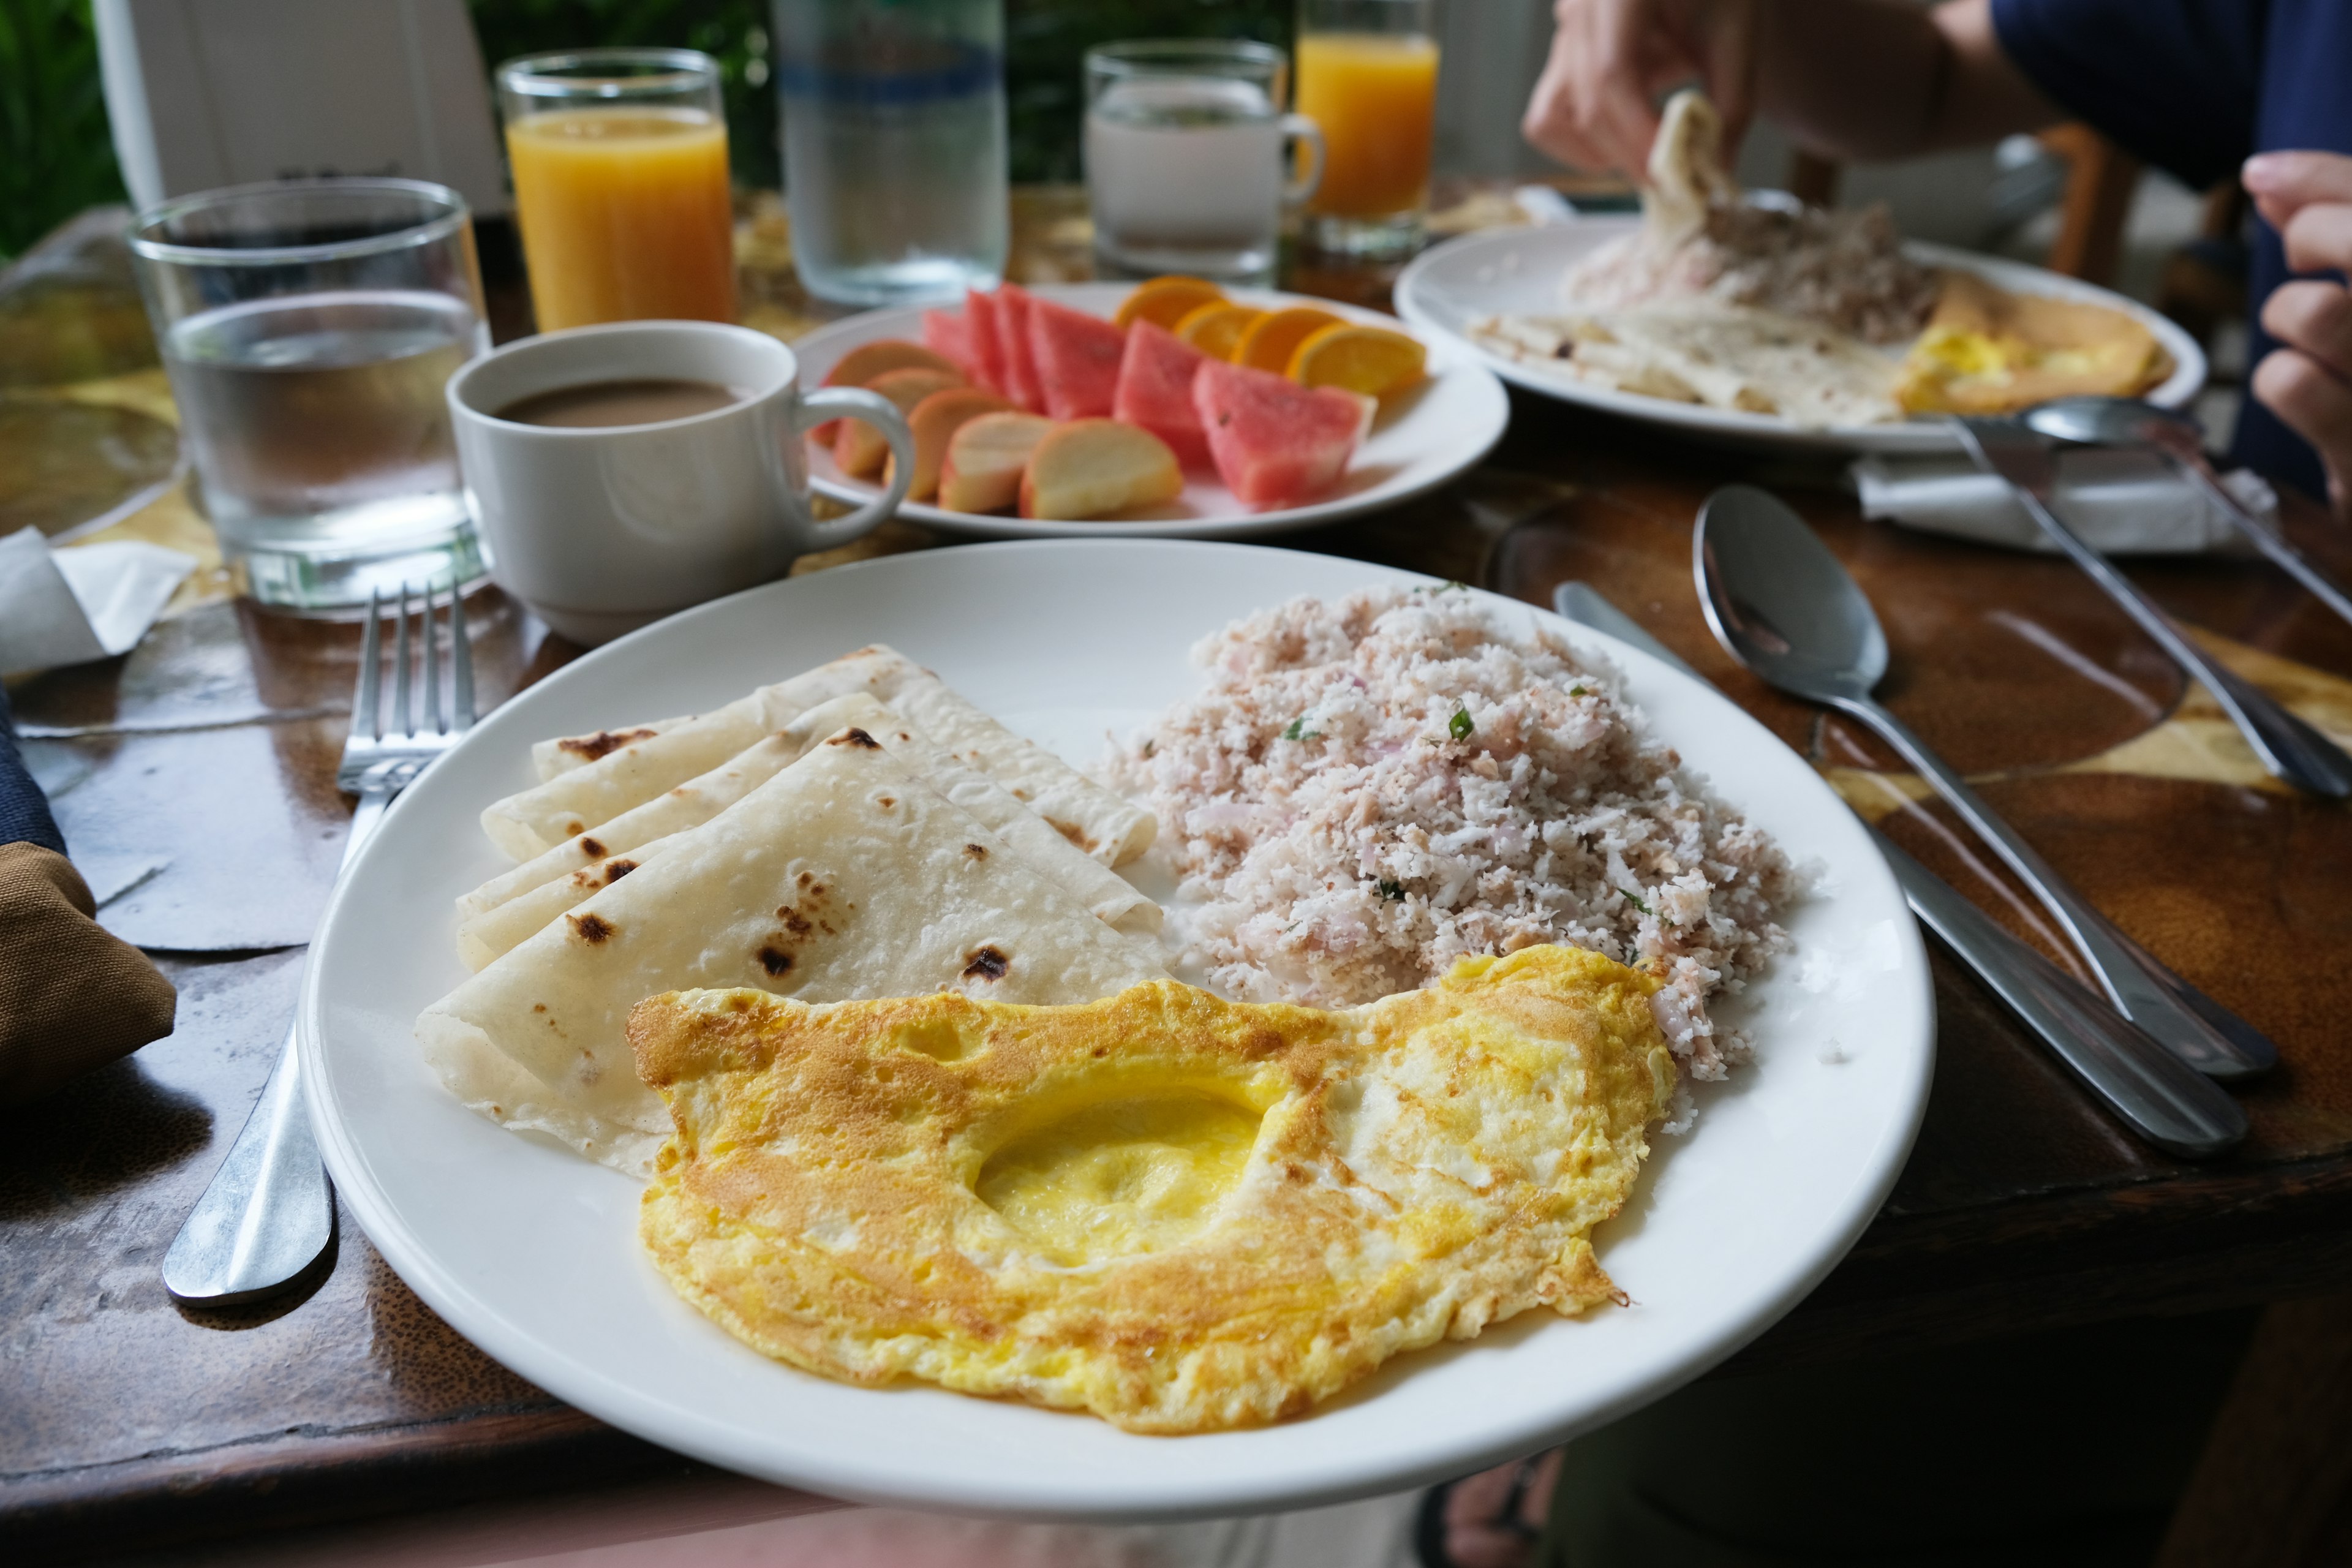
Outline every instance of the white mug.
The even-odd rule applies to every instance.
[[[776,578],[803,552],[839,546],[868,531],[899,506],[914,467],[912,440],[901,412],[878,395],[855,388],[801,392],[793,351],[761,331],[717,322],[666,321],[625,322],[562,331],[517,342],[464,366],[446,384],[462,479],[497,581],[569,639],[599,644],[675,611]],[[589,427],[545,426],[500,418],[498,411],[546,393],[606,382],[670,380],[719,384],[739,393],[739,400],[711,412],[652,424]],[[818,522],[811,515],[804,435],[809,426],[847,415],[875,423],[895,458],[888,493],[839,519]]]

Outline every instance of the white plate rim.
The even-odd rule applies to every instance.
[[[1250,539],[1282,534],[1390,509],[1444,486],[1475,465],[1501,439],[1509,421],[1509,398],[1477,349],[1445,334],[1413,331],[1430,351],[1430,368],[1445,384],[1429,388],[1423,398],[1441,395],[1460,406],[1454,416],[1468,431],[1421,475],[1409,480],[1392,479],[1358,492],[1263,512],[1186,521],[1044,521],[952,511],[927,502],[901,502],[897,517],[956,535],[979,539],[1106,538]],[[792,342],[804,389],[814,390],[842,351],[871,338],[896,335],[919,339],[922,305],[875,309],[829,323]],[[1306,305],[1350,321],[1402,331],[1413,330],[1396,316],[1332,300],[1268,289],[1232,287],[1224,290],[1235,301],[1265,309]],[[1097,282],[1026,285],[1032,295],[1098,313],[1116,308],[1136,284]],[[837,501],[859,506],[883,494],[879,486],[813,471],[811,489]]]
[[[1439,301],[1431,276],[1440,268],[1469,265],[1487,251],[1503,252],[1516,246],[1586,248],[1637,226],[1638,218],[1613,214],[1582,216],[1570,222],[1475,231],[1429,247],[1407,265],[1397,279],[1393,293],[1400,316],[1418,328],[1467,352],[1510,384],[1570,404],[1673,428],[1681,433],[1727,443],[1868,454],[1940,453],[1958,450],[1955,439],[1940,422],[1930,420],[1815,429],[1794,427],[1777,416],[1672,402],[1547,375],[1481,344],[1453,324],[1453,312]],[[2105,288],[2025,263],[1927,242],[1906,241],[1905,251],[1922,263],[1968,271],[2011,291],[2076,300],[2124,311],[2148,327],[2175,362],[2174,374],[2146,395],[2162,407],[2185,407],[2204,386],[2210,369],[2202,349],[2189,333],[2151,308]],[[1569,256],[1532,262],[1535,267],[1565,266]]]
[[[1889,965],[1897,1089],[1814,1253],[1720,1331],[1683,1353],[1669,1372],[1571,1411],[1540,1409],[1483,1429],[1475,1442],[1456,1441],[1374,1464],[1323,1459],[1314,1415],[1256,1433],[1145,1441],[1152,1459],[1181,1455],[1187,1446],[1272,1436],[1284,1463],[1202,1487],[1175,1466],[1147,1462],[1110,1491],[1088,1479],[992,1475],[985,1484],[908,1476],[874,1458],[847,1459],[820,1438],[779,1464],[772,1446],[756,1453],[605,1371],[563,1357],[467,1287],[404,1223],[381,1190],[333,1096],[334,1062],[326,1042],[326,990],[370,866],[400,854],[401,828],[430,796],[429,777],[397,803],[336,888],[305,971],[297,1037],[304,1095],[320,1146],[337,1189],[388,1264],[446,1321],[508,1368],[599,1418],[680,1452],[756,1477],[845,1499],[1005,1517],[1090,1520],[1176,1519],[1318,1505],[1433,1481],[1588,1431],[1696,1377],[1760,1334],[1824,1279],[1877,1215],[1909,1154],[1924,1113],[1936,1056],[1933,995],[1923,941],[1906,911],[1892,926],[1899,962]],[[1718,720],[1803,767],[1838,836],[1866,847],[1864,831],[1816,774],[1757,721],[1716,692],[1636,648],[1515,600],[1480,595],[1613,660],[1635,689],[1690,687]],[[1360,573],[1362,584],[1435,582],[1424,574],[1312,553],[1210,543],[1139,540],[1120,547],[1033,542],[972,545],[861,563],[829,572],[882,574],[949,557],[1069,550],[1233,552],[1244,567],[1274,555]],[[742,616],[813,589],[808,577],[774,583],[704,605],[593,651],[547,679],[576,681],[660,643],[665,628],[691,616]],[[1885,864],[1873,852],[1841,857],[1839,895],[1904,911],[1901,893]],[[479,732],[460,744],[488,743]]]

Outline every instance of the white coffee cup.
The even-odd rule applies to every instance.
[[[463,481],[498,582],[568,638],[599,644],[675,611],[780,577],[798,554],[854,541],[894,513],[914,468],[912,439],[901,412],[876,393],[840,387],[803,394],[793,351],[760,331],[715,322],[666,321],[624,322],[554,332],[514,342],[465,366],[446,384]],[[500,418],[499,411],[541,394],[611,382],[652,380],[716,383],[740,393],[738,401],[711,412],[652,424],[587,427],[549,426]],[[846,415],[876,424],[893,452],[892,480],[885,496],[839,519],[819,521],[811,515],[804,435],[812,426]]]

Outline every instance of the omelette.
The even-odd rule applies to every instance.
[[[627,1026],[640,1076],[661,1094],[675,1124],[640,1210],[640,1239],[680,1295],[759,1352],[855,1384],[912,1376],[957,1391],[1090,1413],[1134,1433],[1181,1434],[1253,1426],[1299,1415],[1403,1352],[1461,1338],[1540,1304],[1571,1316],[1615,1297],[1589,1235],[1624,1204],[1675,1084],[1670,1052],[1653,1015],[1654,979],[1582,949],[1538,945],[1502,958],[1467,958],[1434,985],[1344,1011],[1236,1003],[1164,979],[1078,1005],[1018,1005],[952,994],[811,1005],[754,990],[675,991],[639,1003]]]

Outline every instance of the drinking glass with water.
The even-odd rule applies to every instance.
[[[1087,103],[1084,155],[1097,258],[1106,274],[1144,276],[1179,271],[1243,284],[1272,281],[1282,208],[1306,200],[1316,190],[1323,166],[1323,139],[1312,120],[1283,112],[1288,76],[1284,54],[1263,44],[1226,40],[1167,40],[1112,44],[1086,56]],[[1286,141],[1303,144],[1306,168],[1298,179],[1286,182]]]
[[[430,581],[470,583],[485,570],[461,486],[443,387],[457,369],[489,346],[469,216],[462,197],[439,184],[395,179],[341,179],[238,187],[178,198],[140,216],[131,234],[142,291],[172,386],[201,505],[255,600],[294,610],[331,611],[366,604],[371,591]]]
[[[879,306],[995,286],[1010,248],[1002,0],[775,0],[778,83],[783,109],[785,181],[795,265],[803,283],[820,299]]]

